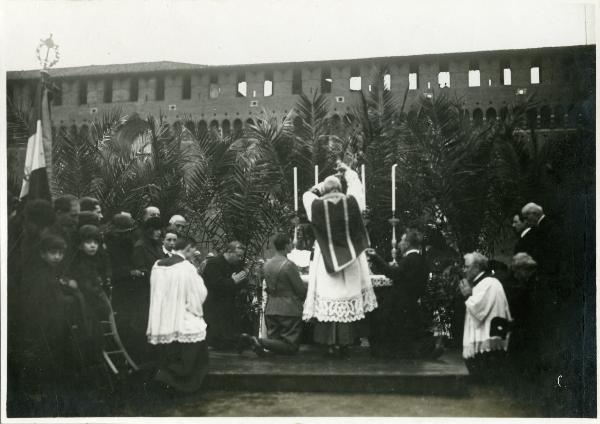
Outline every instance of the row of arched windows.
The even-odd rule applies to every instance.
[[[542,129],[572,127],[576,126],[580,121],[582,117],[582,111],[574,105],[570,105],[567,109],[561,105],[553,106],[545,105],[538,108],[528,108],[526,111],[527,121],[529,126]],[[480,107],[473,110],[470,116],[472,122],[476,125],[481,125],[485,122],[494,121],[498,119],[505,120],[510,110],[506,107],[502,107],[498,113],[495,108],[491,107],[484,110]],[[465,110],[464,114],[470,113]]]
[[[538,108],[528,108],[526,114],[528,123],[531,127],[544,129],[553,128],[568,128],[576,126],[581,120],[583,111],[571,104],[567,109],[561,105],[553,106],[545,105]],[[197,131],[200,135],[209,131],[220,133],[225,136],[241,134],[244,129],[254,122],[251,117],[244,122],[240,119],[236,119],[232,122],[227,119],[221,121],[213,120],[209,122],[201,120],[196,123],[192,121],[188,121],[182,124],[193,133]],[[502,107],[498,112],[493,106],[486,109],[476,108],[470,112],[464,109],[463,113],[476,125],[481,125],[498,120],[504,121],[509,113],[508,107]],[[51,128],[55,137],[59,134],[72,136],[87,136],[89,132],[89,127],[85,124],[79,127],[75,125],[55,127]],[[352,121],[352,115],[344,115],[343,119],[339,114],[333,114],[329,119],[330,130],[335,131],[340,129],[342,125],[342,119]],[[302,127],[301,117],[295,117],[292,122],[296,131]],[[414,110],[408,114],[415,114]]]

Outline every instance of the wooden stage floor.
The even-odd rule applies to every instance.
[[[466,393],[468,372],[459,353],[451,350],[435,360],[391,359],[375,358],[370,356],[368,348],[355,347],[347,359],[331,359],[323,357],[322,351],[314,347],[304,346],[296,356],[271,356],[260,358],[250,351],[241,354],[210,351],[210,369],[205,388],[213,390],[327,392],[388,393],[400,393],[442,395],[461,395]]]

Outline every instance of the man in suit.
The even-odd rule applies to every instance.
[[[264,354],[264,349],[281,354],[293,354],[298,352],[302,330],[302,319],[303,305],[307,290],[307,286],[302,282],[297,266],[286,257],[291,250],[291,242],[287,234],[279,233],[274,240],[274,244],[276,251],[275,255],[264,264],[264,273],[266,281],[268,298],[265,310],[265,319],[267,328],[268,338],[259,338],[242,333],[240,351],[247,345],[251,345],[255,353],[259,355]]]
[[[371,249],[367,249],[367,254],[376,266],[387,276],[393,280],[393,287],[390,296],[392,300],[390,326],[388,334],[394,349],[400,357],[415,357],[431,353],[431,349],[426,349],[424,339],[426,327],[420,305],[420,299],[424,295],[429,273],[428,263],[421,253],[423,235],[415,229],[410,229],[403,234],[399,243],[400,257],[396,266],[390,266]]]
[[[237,347],[242,327],[242,321],[240,313],[236,307],[236,297],[248,279],[248,271],[243,268],[243,260],[245,252],[245,246],[238,241],[233,241],[228,244],[224,253],[208,260],[204,269],[203,276],[208,291],[208,295],[204,307],[205,319],[208,326],[207,333],[207,343],[216,350],[233,350]]]
[[[531,255],[534,251],[536,247],[535,235],[535,231],[525,220],[520,213],[515,213],[511,225],[515,232],[518,238],[517,242],[514,249],[514,254],[521,253],[527,253]]]
[[[554,278],[559,270],[559,262],[560,258],[559,249],[561,246],[555,227],[551,221],[544,213],[542,207],[534,203],[528,203],[523,207],[521,212],[527,224],[535,229],[534,235],[535,245],[532,252],[528,252],[539,265],[539,271],[542,276],[546,275]]]

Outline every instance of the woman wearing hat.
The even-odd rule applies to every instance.
[[[150,272],[155,262],[166,257],[162,247],[162,225],[159,217],[153,217],[146,220],[143,224],[141,238],[134,243],[133,254],[133,269],[140,271],[140,275],[133,280],[131,298],[127,306],[130,310],[132,314],[131,324],[133,333],[131,338],[132,342],[130,351],[134,356],[134,361],[138,355],[137,361],[144,362],[152,359],[147,345],[146,334],[147,325],[150,301]]]

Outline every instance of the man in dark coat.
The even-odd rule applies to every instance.
[[[535,229],[530,226],[522,216],[520,213],[516,213],[513,217],[512,223],[511,225],[515,232],[518,238],[517,242],[514,249],[514,254],[521,253],[526,253],[530,255],[536,250]]]
[[[553,223],[544,213],[542,207],[534,203],[528,203],[522,209],[522,214],[528,225],[535,229],[534,235],[535,247],[532,252],[528,252],[539,265],[538,271],[543,275],[555,277],[559,270],[560,256],[559,249],[563,246],[558,239],[558,234]]]
[[[286,257],[291,250],[291,240],[286,234],[282,233],[275,236],[274,243],[276,254],[264,264],[264,271],[268,296],[265,311],[265,318],[268,337],[259,339],[247,334],[242,334],[242,342],[245,340],[257,354],[261,355],[264,348],[274,353],[287,354],[293,354],[298,352],[303,327],[302,322],[303,305],[307,291],[307,285],[302,281],[297,266]]]
[[[208,294],[204,307],[205,319],[208,327],[207,332],[207,341],[209,346],[221,350],[231,350],[236,349],[241,332],[242,324],[240,314],[236,307],[235,299],[243,283],[247,282],[248,271],[244,269],[242,262],[246,248],[238,241],[233,241],[228,244],[224,253],[208,260],[203,275]]]
[[[400,252],[402,256],[398,261],[397,266],[390,266],[371,249],[366,250],[369,256],[378,269],[382,270],[384,274],[393,280],[393,286],[389,295],[393,300],[392,315],[390,321],[390,329],[388,336],[392,341],[393,348],[403,357],[416,357],[423,353],[423,338],[426,329],[420,306],[420,298],[424,295],[429,272],[427,261],[421,253],[422,241],[421,233],[411,228],[402,237],[399,243]]]

